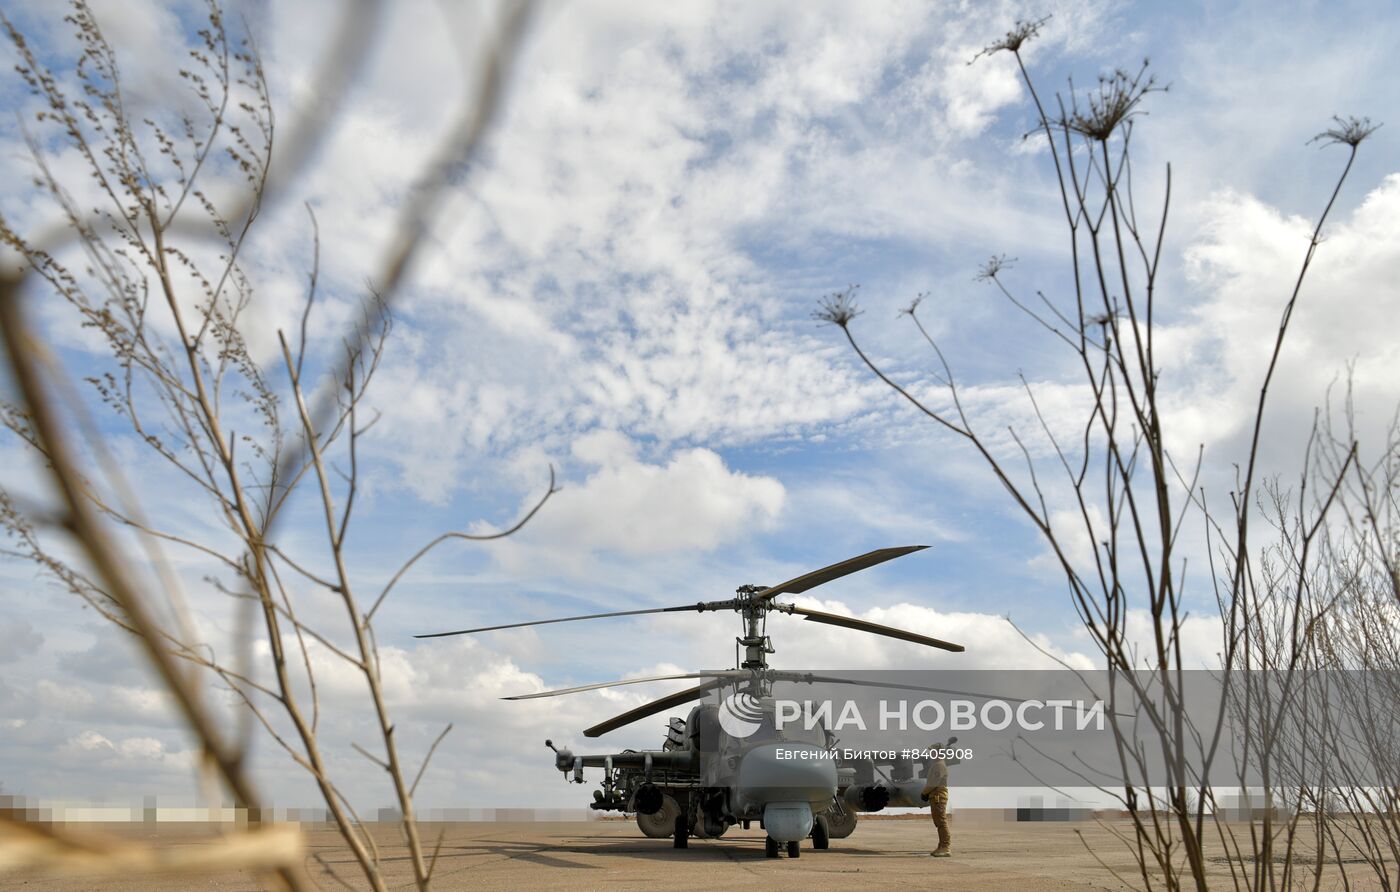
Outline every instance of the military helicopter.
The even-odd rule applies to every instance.
[[[832,755],[833,735],[822,725],[800,732],[778,727],[772,695],[774,682],[869,684],[857,680],[771,669],[766,658],[775,651],[765,625],[770,612],[802,616],[805,620],[888,637],[953,652],[963,652],[963,646],[901,629],[777,601],[779,595],[800,593],[861,570],[927,548],[921,545],[878,549],[771,586],[740,585],[734,598],[677,606],[602,613],[425,634],[415,638],[433,638],[576,621],[663,613],[732,611],[742,618],[742,634],[736,638],[735,669],[636,678],[505,697],[509,700],[530,700],[654,681],[701,679],[698,685],[661,697],[583,730],[590,739],[689,702],[714,699],[694,706],[684,720],[672,717],[662,749],[582,756],[545,742],[555,752],[555,768],[583,784],[585,768],[603,768],[602,787],[594,793],[593,809],[636,812],[639,827],[650,837],[671,836],[676,848],[686,848],[691,836],[716,838],[733,825],[758,821],[766,832],[765,855],[800,856],[800,841],[810,837],[815,849],[827,849],[831,838],[844,838],[855,829],[857,811],[877,811],[889,806],[921,806],[911,765],[894,765],[888,773],[869,763],[838,766]]]

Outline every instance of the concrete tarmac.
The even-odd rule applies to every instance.
[[[955,823],[954,858],[933,859],[935,833],[929,819],[863,821],[848,839],[832,841],[829,851],[812,851],[809,840],[798,859],[764,857],[762,830],[732,830],[719,840],[692,839],[688,849],[675,849],[670,840],[647,839],[631,822],[423,824],[426,845],[440,845],[433,888],[445,890],[578,890],[582,889],[731,890],[754,892],[861,886],[902,888],[1051,890],[1142,888],[1131,853],[1117,838],[1131,827],[1125,823]],[[222,892],[260,889],[255,877],[237,873],[195,877],[57,877],[29,874],[0,876],[0,888],[29,892],[218,890]],[[325,889],[368,888],[347,848],[333,829],[306,826],[308,873]],[[379,825],[373,828],[392,888],[412,888],[412,868],[395,826]],[[204,845],[208,831],[160,825],[153,829],[137,825],[117,832],[171,845]],[[1346,864],[1351,890],[1379,888],[1365,864]],[[1216,859],[1212,886],[1231,887],[1228,864]],[[1343,889],[1336,864],[1325,868],[1321,889]]]

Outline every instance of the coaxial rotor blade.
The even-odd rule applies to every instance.
[[[870,633],[955,652],[962,652],[966,649],[961,645],[922,635],[905,630],[873,623],[858,619],[824,612],[793,605],[790,612],[803,616],[807,620]]]
[[[690,673],[637,678],[590,684],[570,688],[503,697],[504,700],[527,700],[583,692],[612,687],[659,681],[706,678],[725,679],[748,677],[753,673],[747,670],[722,670],[718,671]]]
[[[720,679],[702,684],[695,687],[683,690],[635,708],[589,728],[583,732],[585,737],[594,738],[647,717],[679,705],[699,699],[708,693],[725,684],[725,680]]]
[[[604,618],[642,615],[669,612],[696,611],[702,609],[700,603],[680,606],[612,612],[516,623],[444,632],[415,635],[414,638],[421,639],[451,636],[566,622]]]
[[[766,589],[759,593],[758,597],[767,600],[784,593],[800,593],[833,580],[895,558],[903,556],[930,547],[919,545],[879,549],[803,575]]]

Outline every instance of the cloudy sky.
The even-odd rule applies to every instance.
[[[904,382],[931,387],[928,350],[896,311],[924,291],[927,320],[965,383],[976,420],[989,432],[1031,419],[1017,372],[1069,418],[1073,365],[974,275],[989,255],[1013,256],[1012,283],[1063,295],[1068,271],[1052,169],[1009,56],[967,61],[1020,17],[1052,16],[1026,57],[1046,91],[1148,58],[1169,92],[1154,94],[1137,130],[1135,173],[1145,203],[1160,197],[1165,164],[1174,171],[1161,304],[1175,445],[1207,444],[1208,480],[1241,456],[1240,410],[1258,390],[1261,357],[1346,150],[1307,144],[1335,113],[1395,118],[1399,19],[1386,4],[874,3],[547,3],[531,21],[496,126],[475,162],[459,174],[395,308],[396,329],[368,401],[382,416],[366,446],[364,499],[351,544],[353,569],[370,589],[440,530],[499,528],[541,495],[552,463],[563,488],[521,535],[493,545],[448,544],[413,570],[378,617],[387,683],[411,764],[446,722],[457,726],[435,761],[423,806],[581,805],[585,799],[550,771],[543,738],[582,744],[582,727],[668,689],[665,684],[545,702],[500,703],[500,695],[641,674],[728,666],[737,621],[725,615],[642,618],[418,642],[413,633],[725,597],[740,583],[768,584],[876,547],[926,543],[931,549],[817,590],[803,601],[967,644],[956,656],[775,617],[776,666],[1045,666],[1006,617],[1065,660],[1089,666],[1091,653],[1044,549],[967,446],[917,417],[857,364],[837,332],[810,319],[818,297],[859,283],[858,336]],[[372,50],[309,167],[264,215],[246,257],[257,292],[247,334],[260,359],[272,364],[276,329],[294,324],[312,250],[304,202],[320,219],[322,301],[312,337],[332,346],[343,334],[413,181],[473,87],[473,66],[494,15],[399,2],[372,25]],[[189,746],[127,644],[27,564],[0,563],[0,782],[5,792],[84,799],[190,795]],[[1391,125],[1364,147],[1320,250],[1284,360],[1265,450],[1270,471],[1295,474],[1311,412],[1351,362],[1363,427],[1385,424],[1396,402],[1400,187]],[[197,4],[99,2],[96,14],[119,53],[132,102],[161,110],[199,22]],[[236,6],[261,48],[282,124],[305,104],[314,66],[334,33],[335,8],[300,3]],[[113,430],[112,443],[155,514],[218,535],[156,463]],[[53,4],[9,2],[5,11],[57,69],[74,51]],[[187,555],[179,565],[209,640],[222,647],[235,628],[231,606],[202,581],[209,569]],[[355,678],[328,658],[322,667],[329,725],[339,742],[361,738]],[[17,77],[0,81],[0,148],[9,171],[30,169],[17,120],[34,110]],[[315,802],[298,771],[261,743],[262,780],[281,805]],[[0,185],[4,214],[20,228],[41,226],[53,213],[17,174]],[[357,802],[387,805],[389,793],[343,745],[332,757]],[[64,360],[80,375],[97,363],[91,344],[56,312],[46,317]],[[316,567],[327,561],[309,503],[280,536]],[[36,466],[6,440],[6,486],[32,490]],[[656,745],[660,721],[611,733],[598,748]],[[1216,646],[1203,620],[1193,655],[1208,662]],[[304,592],[310,610],[334,623],[333,604]],[[1198,578],[1191,605],[1203,617],[1211,594]]]

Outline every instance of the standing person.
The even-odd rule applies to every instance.
[[[931,816],[938,834],[938,847],[930,854],[934,857],[950,857],[951,835],[947,811],[949,798],[947,769],[950,764],[958,764],[958,759],[935,758],[927,763],[925,783],[920,797],[930,805]],[[952,736],[946,743],[935,745],[934,750],[946,749],[958,740]]]

